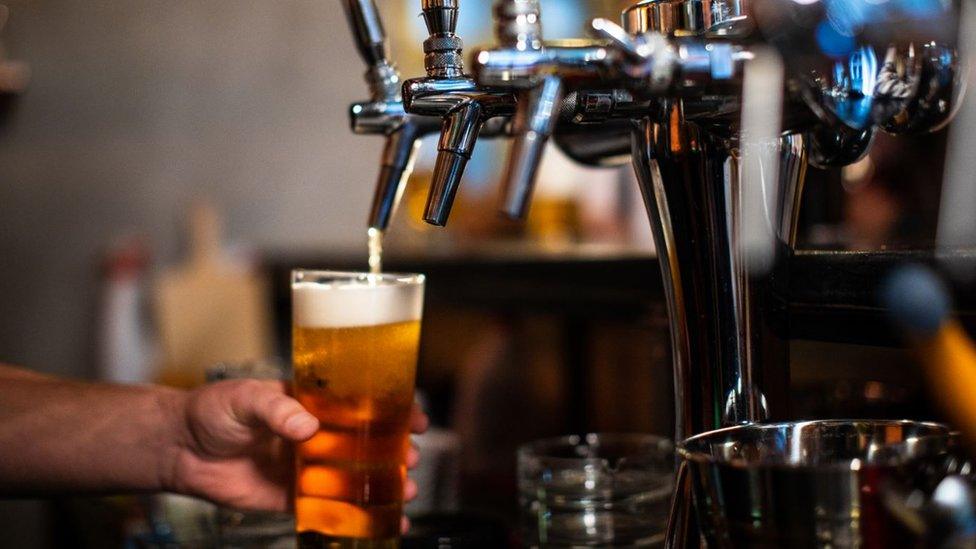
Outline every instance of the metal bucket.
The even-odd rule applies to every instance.
[[[908,478],[920,467],[944,454],[951,445],[950,428],[936,423],[887,420],[823,420],[737,426],[696,435],[678,445],[684,480],[692,485],[699,526],[710,547],[872,548],[909,546],[911,535],[885,507],[881,497],[886,484]]]

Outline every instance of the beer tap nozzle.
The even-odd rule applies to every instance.
[[[537,172],[546,143],[553,132],[558,107],[563,94],[562,79],[556,70],[540,78],[532,78],[525,81],[528,87],[517,92],[518,106],[513,122],[514,137],[506,164],[501,209],[510,218],[521,219],[526,215]],[[494,7],[496,37],[501,47],[520,52],[532,51],[540,54],[543,48],[539,0],[497,0]]]
[[[528,91],[519,93],[519,102],[522,106],[518,110],[512,123],[515,135],[509,152],[501,206],[503,213],[514,219],[522,219],[526,216],[539,165],[547,142],[552,134],[556,119],[556,112],[560,103],[563,87],[562,81],[558,76],[550,75],[543,79],[542,84]]]
[[[377,180],[369,216],[369,227],[381,230],[386,229],[396,207],[412,168],[420,137],[436,130],[438,126],[436,119],[408,114],[404,110],[400,88],[401,78],[394,63],[390,61],[386,38],[381,19],[373,0],[344,0],[343,5],[360,55],[368,66],[365,78],[370,90],[370,100],[353,104],[350,109],[350,119],[353,132],[361,134],[383,134],[387,139],[382,156],[380,173]]]
[[[457,20],[458,0],[422,0],[423,15],[429,34],[423,45],[427,76],[406,81],[403,87],[404,105],[409,113],[442,118],[441,135],[424,218],[431,225],[445,226],[465,168],[484,123],[492,117],[513,115],[516,100],[513,94],[481,87],[463,72],[462,41],[454,32]]]

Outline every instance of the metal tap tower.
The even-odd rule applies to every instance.
[[[672,342],[677,439],[729,425],[788,418],[788,375],[787,261],[792,252],[806,165],[831,166],[853,163],[867,152],[876,129],[897,133],[934,131],[948,123],[960,92],[954,8],[936,0],[903,4],[856,0],[642,0],[623,12],[622,27],[604,18],[591,21],[589,37],[564,46],[544,42],[538,0],[497,0],[493,7],[497,46],[471,54],[470,77],[462,68],[460,39],[453,34],[458,6],[457,0],[422,0],[422,10],[431,35],[424,43],[428,75],[403,84],[404,116],[442,120],[438,159],[424,220],[443,226],[481,125],[496,120],[493,132],[512,136],[501,210],[511,217],[522,218],[528,210],[536,169],[549,137],[571,157],[596,162],[621,155],[620,143],[627,144],[651,223],[666,292]],[[370,1],[350,2],[352,8],[370,9]],[[382,180],[376,196],[388,196]]]

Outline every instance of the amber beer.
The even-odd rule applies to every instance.
[[[409,414],[413,399],[424,285],[423,275],[382,275],[295,270],[292,283],[294,388],[297,399],[322,422],[319,433],[296,448],[296,524],[301,547],[356,548],[398,548],[406,455],[409,444]]]

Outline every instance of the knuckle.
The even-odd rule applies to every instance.
[[[260,380],[252,379],[245,379],[241,380],[236,380],[232,382],[235,383],[234,389],[236,394],[248,397],[252,397],[264,390],[265,386]]]

